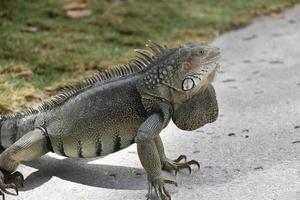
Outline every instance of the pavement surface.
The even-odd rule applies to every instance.
[[[251,25],[243,29],[224,34],[212,43],[222,48],[223,54],[220,71],[214,85],[216,90],[220,108],[220,117],[216,122],[193,132],[180,131],[171,123],[162,134],[168,156],[174,158],[181,154],[185,154],[191,159],[199,160],[202,166],[201,170],[194,169],[192,176],[184,171],[175,177],[166,173],[166,177],[175,179],[179,183],[179,187],[168,187],[174,200],[182,200],[300,200],[300,5],[287,11],[277,18],[259,18]],[[116,200],[123,199],[136,200],[145,199],[147,184],[145,174],[138,159],[135,144],[133,146],[122,151],[104,158],[86,161],[67,159],[50,154],[38,160],[21,165],[19,169],[27,178],[23,189],[18,197],[7,196],[7,200],[33,199],[64,200],[79,199],[100,200]]]

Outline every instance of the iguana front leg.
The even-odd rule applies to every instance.
[[[24,179],[22,174],[16,170],[21,161],[29,161],[37,158],[45,154],[50,151],[48,150],[47,145],[46,139],[43,133],[40,129],[36,129],[29,132],[22,137],[16,142],[2,153],[0,156],[0,196],[2,196],[3,200],[5,199],[4,193],[13,194],[6,189],[14,189],[18,195],[18,187],[22,187]]]
[[[185,155],[180,155],[177,159],[173,160],[167,158],[165,154],[164,147],[161,139],[160,136],[158,136],[154,139],[157,148],[161,163],[162,167],[162,169],[167,171],[170,172],[174,171],[176,176],[178,171],[179,171],[182,169],[188,169],[191,174],[191,165],[197,165],[199,169],[200,167],[200,163],[195,160],[193,160],[186,162],[186,158],[187,159]],[[183,160],[184,160],[184,162],[180,162]]]
[[[160,199],[171,199],[169,192],[166,190],[164,185],[167,183],[177,185],[176,181],[167,180],[162,177],[162,168],[158,151],[155,144],[154,140],[159,134],[164,127],[165,121],[163,117],[159,113],[154,113],[142,124],[138,131],[137,138],[136,136],[137,149],[140,160],[147,174],[149,188],[147,200],[151,197],[152,192],[153,188],[159,200]]]

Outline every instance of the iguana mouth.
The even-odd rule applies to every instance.
[[[219,65],[218,61],[219,61],[221,57],[221,53],[219,52],[216,53],[216,54],[208,58],[207,57],[207,61],[201,62],[198,63],[199,67],[197,68],[201,70],[193,73],[197,75],[200,80],[201,82],[201,79],[211,75],[215,73],[220,65]],[[202,76],[202,78],[200,77],[198,76]],[[197,61],[197,58],[196,59]]]
[[[218,55],[210,59],[209,61],[201,63],[201,65],[205,65],[209,64],[214,63],[216,64],[217,62],[217,60],[218,62],[221,57],[221,56],[219,53]]]

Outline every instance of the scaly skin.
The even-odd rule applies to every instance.
[[[64,156],[82,158],[104,156],[127,147],[135,142],[140,160],[147,174],[149,185],[148,198],[151,198],[153,189],[159,199],[171,199],[169,192],[164,188],[167,183],[177,185],[175,181],[163,179],[162,169],[176,172],[186,168],[191,172],[191,165],[201,166],[196,160],[186,161],[186,156],[182,155],[175,160],[168,159],[165,154],[163,144],[159,135],[172,119],[179,128],[186,130],[193,130],[216,120],[218,113],[218,108],[214,90],[211,84],[218,66],[216,62],[220,56],[219,48],[197,45],[186,45],[175,48],[167,48],[154,44],[149,48],[153,51],[138,50],[139,55],[135,61],[126,66],[110,70],[93,77],[42,104],[38,109],[29,109],[24,112],[5,116],[0,121],[0,147],[4,150],[0,157],[0,195],[4,196],[8,188],[14,188],[17,192],[19,187],[23,184],[23,175],[16,170],[21,161],[28,161],[33,160],[51,151]]]

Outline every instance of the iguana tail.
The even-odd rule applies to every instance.
[[[36,117],[35,115],[21,116],[23,117],[10,115],[11,116],[0,116],[0,152],[12,145],[14,143],[24,135],[28,132],[34,129],[34,124]]]

